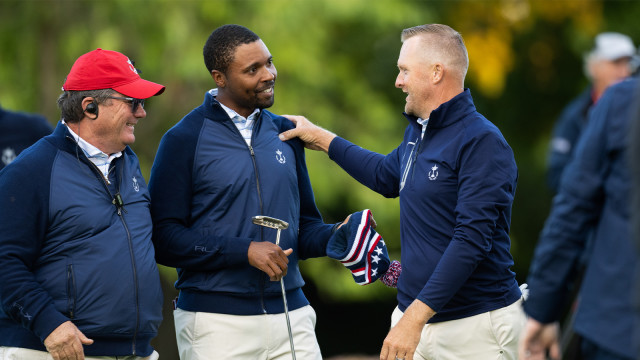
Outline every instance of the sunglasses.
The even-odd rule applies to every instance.
[[[128,97],[122,97],[110,96],[106,98],[113,99],[122,100],[131,103],[132,107],[132,113],[136,113],[138,106],[141,106],[144,110],[144,107],[145,99],[140,99]]]

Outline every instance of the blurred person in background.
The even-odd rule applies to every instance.
[[[637,79],[628,78],[608,89],[591,111],[583,134],[576,147],[575,153],[561,178],[559,189],[535,251],[528,277],[530,295],[524,306],[528,319],[519,347],[520,359],[529,360],[546,359],[547,353],[554,359],[560,359],[559,323],[578,273],[578,265],[587,250],[587,243],[591,243],[591,253],[586,258],[586,269],[580,286],[573,331],[580,336],[578,360],[631,360],[637,358],[638,349],[634,339],[637,328],[633,296],[636,288],[635,275],[638,264],[638,255],[631,238],[631,180],[628,153],[630,122],[635,110]],[[589,241],[588,233],[594,234]]]
[[[633,203],[631,212],[632,216],[632,234],[638,258],[640,259],[640,91],[636,91],[634,107],[632,118],[630,145],[630,154],[629,158],[632,175],[632,187],[631,187]],[[640,264],[636,268],[635,291],[634,303],[635,307],[636,325],[634,337],[638,359],[640,360]],[[640,75],[637,80],[639,83],[636,88],[640,90]]]
[[[567,105],[554,125],[548,157],[547,181],[549,189],[555,194],[558,190],[561,174],[571,158],[577,143],[586,125],[589,111],[593,105],[597,102],[608,87],[631,75],[637,62],[633,61],[636,56],[636,50],[632,40],[628,35],[612,32],[605,32],[596,36],[593,49],[584,56],[584,71],[591,84],[582,93]]]
[[[638,56],[632,40],[628,35],[612,32],[603,32],[595,37],[593,48],[584,55],[584,72],[590,84],[583,92],[566,106],[554,126],[548,157],[547,181],[548,187],[554,195],[558,192],[559,184],[563,171],[572,158],[575,147],[587,123],[589,111],[597,102],[608,87],[631,75],[637,65]],[[575,313],[575,302],[566,311],[565,320],[561,323],[564,327],[562,345],[564,356],[570,358],[579,352],[579,336],[571,331]],[[585,264],[590,252],[590,238],[593,234],[587,234],[586,248],[577,267],[578,275],[570,297],[575,299],[584,270]]]
[[[66,79],[57,103],[63,117],[52,134],[39,140],[0,172],[0,266],[4,274],[0,284],[0,360],[52,359],[57,360],[155,360],[159,357],[150,344],[161,322],[163,297],[151,237],[150,199],[137,157],[129,146],[135,141],[134,128],[146,115],[143,100],[164,92],[165,86],[141,79],[132,62],[120,52],[98,49],[78,57]]]
[[[43,116],[35,114],[31,114],[6,110],[0,106],[0,153],[1,157],[0,164],[0,171],[15,159],[23,150],[32,145],[38,140],[43,137],[50,134],[53,130],[51,126]]]

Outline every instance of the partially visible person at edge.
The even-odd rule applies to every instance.
[[[631,75],[634,66],[632,60],[636,53],[636,49],[630,37],[619,33],[607,32],[596,35],[593,49],[584,56],[584,71],[591,84],[583,92],[566,106],[554,126],[548,157],[547,184],[553,194],[557,193],[562,172],[570,161],[576,145],[586,125],[589,111],[608,87]]]
[[[569,103],[555,123],[549,149],[548,158],[547,181],[548,187],[553,195],[557,194],[562,173],[572,158],[577,143],[587,123],[588,113],[597,102],[607,88],[629,76],[636,65],[635,47],[630,37],[619,33],[607,32],[595,36],[593,48],[584,57],[584,72],[590,83],[588,87],[577,97]],[[576,266],[577,276],[573,290],[569,296],[571,305],[568,305],[563,316],[562,326],[567,329],[563,332],[562,347],[564,357],[574,358],[579,351],[579,337],[571,331],[573,321],[575,317],[575,305],[578,288],[590,253],[592,233],[588,233],[586,241],[585,250]]]
[[[160,324],[163,297],[151,239],[152,228],[149,195],[135,154],[128,145],[135,141],[134,128],[145,116],[144,99],[164,92],[164,86],[140,78],[132,62],[120,52],[98,49],[78,57],[65,81],[58,102],[63,117],[53,132],[27,149],[0,173],[0,266],[7,275],[0,283],[0,359],[101,359],[154,360],[159,357],[150,344]]]
[[[553,360],[560,358],[558,321],[576,274],[575,267],[585,250],[587,232],[593,231],[591,255],[587,258],[586,269],[578,297],[578,305],[573,329],[581,338],[579,358],[587,360],[625,360],[636,359],[639,352],[634,340],[634,332],[638,331],[634,319],[633,297],[635,286],[635,270],[638,265],[638,256],[631,238],[630,212],[631,182],[628,158],[629,133],[637,87],[637,79],[629,78],[607,90],[592,110],[586,128],[577,146],[574,157],[561,178],[560,187],[536,248],[529,273],[528,282],[531,289],[529,299],[523,305],[528,318],[520,347],[521,359],[545,359],[548,351]]]
[[[401,247],[402,272],[398,281],[398,305],[392,316],[392,327],[383,343],[380,359],[516,359],[518,336],[526,320],[521,305],[522,294],[512,271],[509,231],[512,205],[516,187],[517,173],[513,152],[498,129],[476,110],[469,90],[463,87],[468,65],[468,55],[461,35],[447,25],[428,24],[403,30],[401,38],[403,43],[398,60],[399,73],[395,85],[407,94],[405,112],[408,123],[402,144],[386,156],[366,150],[311,123],[303,117],[289,116],[297,127],[282,134],[283,141],[298,136],[312,149],[322,150],[353,177],[373,190],[387,197],[400,197]]]
[[[213,31],[204,45],[204,62],[217,87],[205,93],[204,102],[188,114],[163,136],[151,171],[150,184],[157,262],[177,268],[178,279],[175,285],[180,292],[174,314],[178,347],[181,359],[280,359],[292,357],[279,280],[283,277],[297,359],[322,359],[315,333],[316,314],[301,290],[304,283],[298,267],[298,259],[325,256],[327,243],[336,226],[324,224],[315,202],[305,161],[304,146],[299,140],[280,142],[278,134],[293,127],[290,121],[265,110],[274,103],[274,89],[277,73],[272,56],[264,42],[252,31],[240,25],[224,25]],[[290,227],[281,233],[280,246],[275,245],[276,230],[259,227],[251,222],[254,215],[265,215],[287,221]]]
[[[633,203],[631,212],[632,216],[631,220],[632,224],[632,237],[634,240],[636,254],[640,260],[640,91],[636,91],[635,96],[632,113],[631,137],[629,141],[631,153],[629,157],[630,167],[632,174],[632,195]],[[634,299],[636,322],[634,338],[637,350],[638,360],[640,360],[640,266],[636,266],[635,291]],[[637,85],[636,89],[640,88],[640,75],[636,80],[639,84]]]
[[[39,139],[51,133],[53,129],[44,117],[40,115],[9,111],[4,109],[0,105],[0,171],[10,163],[24,150],[35,143]]]

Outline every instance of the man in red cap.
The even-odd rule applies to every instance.
[[[132,62],[122,53],[98,49],[81,56],[74,64],[63,86],[63,92],[57,101],[63,115],[54,132],[27,149],[0,173],[0,265],[5,276],[0,282],[0,359],[118,359],[153,360],[159,357],[150,344],[161,321],[162,294],[151,238],[150,198],[135,154],[129,147],[135,140],[134,129],[140,119],[145,118],[144,100],[164,92],[165,86],[141,79]]]

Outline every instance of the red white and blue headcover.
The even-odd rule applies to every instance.
[[[338,260],[351,271],[353,277],[357,284],[362,285],[370,284],[375,281],[388,271],[390,261],[385,243],[380,235],[371,226],[372,216],[369,209],[352,214],[348,222],[337,229],[330,239],[327,245],[327,255],[332,258]]]

